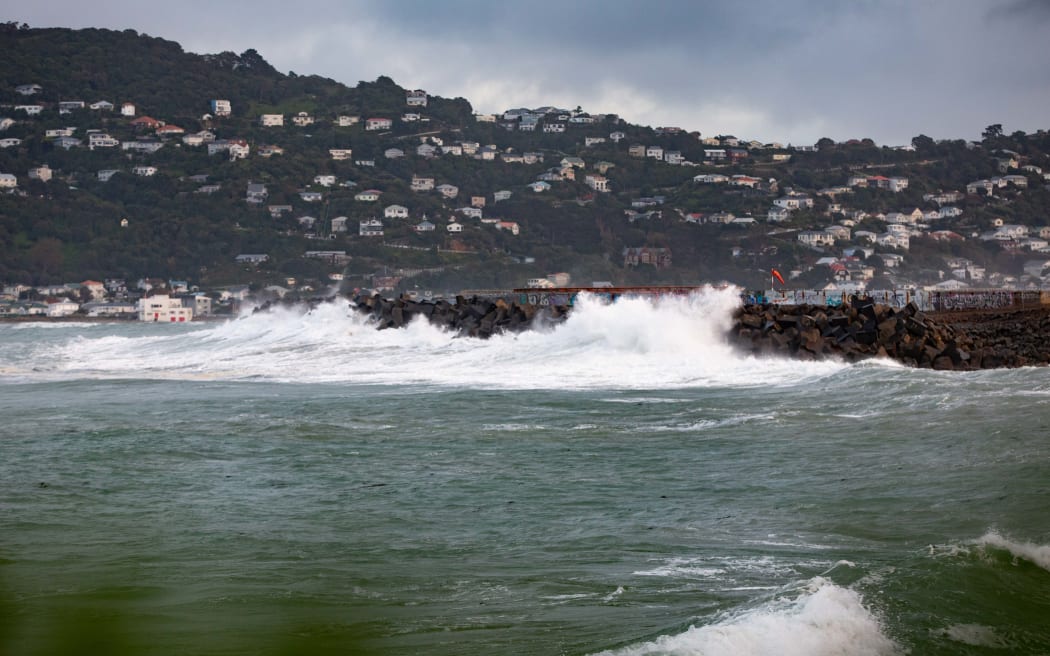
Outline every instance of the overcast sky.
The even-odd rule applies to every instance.
[[[467,98],[478,112],[550,105],[618,114],[630,122],[787,143],[812,143],[824,136],[839,140],[868,137],[883,145],[904,144],[920,133],[936,138],[978,139],[985,126],[1001,122],[1006,132],[1050,127],[1050,0],[683,0],[677,1],[551,0],[255,0],[248,2],[181,0],[174,2],[46,0],[30,3],[0,0],[3,19],[29,23],[33,27],[95,27],[130,29],[179,42],[187,52],[203,53],[255,49],[280,71],[322,75],[350,85],[386,74],[406,88],[423,88],[435,95]]]

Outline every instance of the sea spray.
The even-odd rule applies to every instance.
[[[723,335],[740,300],[732,291],[714,289],[687,297],[623,298],[613,303],[583,294],[565,322],[516,334],[502,334],[486,340],[461,337],[435,327],[419,316],[401,330],[375,330],[374,324],[344,301],[325,302],[312,307],[277,307],[221,323],[174,325],[133,324],[114,328],[118,335],[80,329],[51,348],[50,369],[65,376],[95,378],[254,380],[299,383],[336,382],[397,385],[410,383],[497,389],[676,389],[697,387],[790,385],[832,374],[847,365],[830,362],[805,363],[743,356],[729,346]]]

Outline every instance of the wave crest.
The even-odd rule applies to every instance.
[[[726,655],[827,656],[847,653],[856,656],[886,656],[900,652],[898,645],[884,634],[880,620],[863,606],[861,597],[857,592],[838,586],[826,579],[817,576],[793,599],[778,599],[751,610],[728,616],[714,624],[691,628],[678,635],[660,637],[650,642],[617,650],[603,652],[598,656],[644,656],[648,655],[695,656],[710,654]]]

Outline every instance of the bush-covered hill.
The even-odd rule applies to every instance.
[[[526,279],[564,270],[578,283],[700,283],[726,280],[751,287],[766,284],[770,267],[795,272],[812,285],[827,281],[832,272],[813,263],[857,241],[847,240],[821,252],[798,242],[798,231],[821,229],[858,210],[873,214],[938,208],[923,196],[1003,174],[1003,159],[1050,170],[1050,139],[1045,133],[1005,135],[999,126],[990,126],[981,145],[916,137],[910,150],[890,149],[862,140],[838,144],[823,139],[817,150],[746,142],[729,137],[627,124],[613,114],[591,115],[579,108],[543,111],[534,131],[523,131],[520,117],[476,117],[468,100],[429,96],[425,107],[409,106],[405,90],[386,77],[352,87],[321,77],[278,72],[257,52],[193,55],[172,42],[129,31],[42,29],[0,25],[0,44],[7,61],[0,71],[0,117],[13,120],[0,133],[0,172],[17,176],[17,188],[0,190],[0,281],[53,282],[75,279],[148,276],[188,278],[203,285],[291,278],[322,281],[337,272],[368,285],[376,276],[402,278],[402,285],[443,288],[520,286]],[[938,226],[966,237],[961,243],[914,237],[903,264],[891,271],[867,257],[889,282],[937,280],[952,255],[1018,276],[1030,254],[971,238],[1004,222],[1044,227],[1050,198],[1039,173],[1009,169],[1030,179],[1027,189],[1008,186],[993,196],[969,194],[957,202],[964,214]],[[908,177],[909,187],[900,193],[858,188],[847,194],[817,194],[844,185],[857,174]],[[814,205],[775,225],[766,221],[771,202],[790,190],[815,198]],[[243,159],[186,140],[193,133],[245,145],[251,153]],[[629,262],[625,248],[668,249],[670,266]],[[687,166],[630,153],[639,144],[678,153]],[[455,198],[411,188],[414,177],[458,187]],[[697,183],[696,175],[753,176],[754,186]],[[359,221],[382,219],[383,237],[360,236]],[[457,212],[475,197],[485,198],[481,220]],[[269,195],[260,204],[245,201],[249,184],[264,184]],[[610,192],[592,190],[585,178],[601,170]],[[88,148],[92,133],[109,135],[120,145]],[[239,265],[235,257],[247,253],[267,254],[266,263]],[[336,261],[303,257],[307,251],[343,251]],[[231,116],[214,116],[211,100],[229,100]],[[384,218],[391,204],[407,207],[409,218]],[[367,118],[391,118],[390,128],[367,130]],[[378,203],[354,199],[367,188],[383,192]],[[263,127],[262,114],[283,114],[281,127]],[[50,181],[29,179],[29,170],[48,165]],[[134,123],[145,115],[163,124],[168,133]],[[880,232],[886,227],[864,218],[854,229]],[[733,151],[736,158],[712,159],[711,150]],[[528,186],[545,176],[551,181],[544,192]],[[332,220],[345,217],[346,233],[333,230]],[[64,144],[56,131],[64,129],[78,144]],[[348,159],[335,159],[331,150],[352,150]],[[115,105],[112,110],[89,108],[101,100]],[[302,192],[320,192],[320,201],[304,200]],[[425,219],[435,225],[431,232],[416,229]],[[22,94],[22,85],[40,85],[34,94]],[[82,101],[85,107],[60,110],[70,101]],[[134,104],[134,115],[121,114],[123,103]],[[301,112],[313,122],[292,124]],[[118,171],[104,182],[99,171]],[[23,106],[41,106],[33,116]]]

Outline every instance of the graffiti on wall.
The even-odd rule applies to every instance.
[[[1037,291],[984,290],[948,291],[934,291],[903,289],[869,290],[860,293],[831,290],[778,289],[740,291],[743,304],[814,305],[834,308],[850,305],[856,297],[898,309],[912,304],[921,311],[932,312],[941,311],[986,310],[1050,304],[1050,294]],[[623,298],[638,297],[653,298],[684,295],[701,291],[701,287],[651,287],[602,289],[573,288],[516,290],[519,304],[537,306],[573,306],[579,293],[587,293],[608,302]]]

